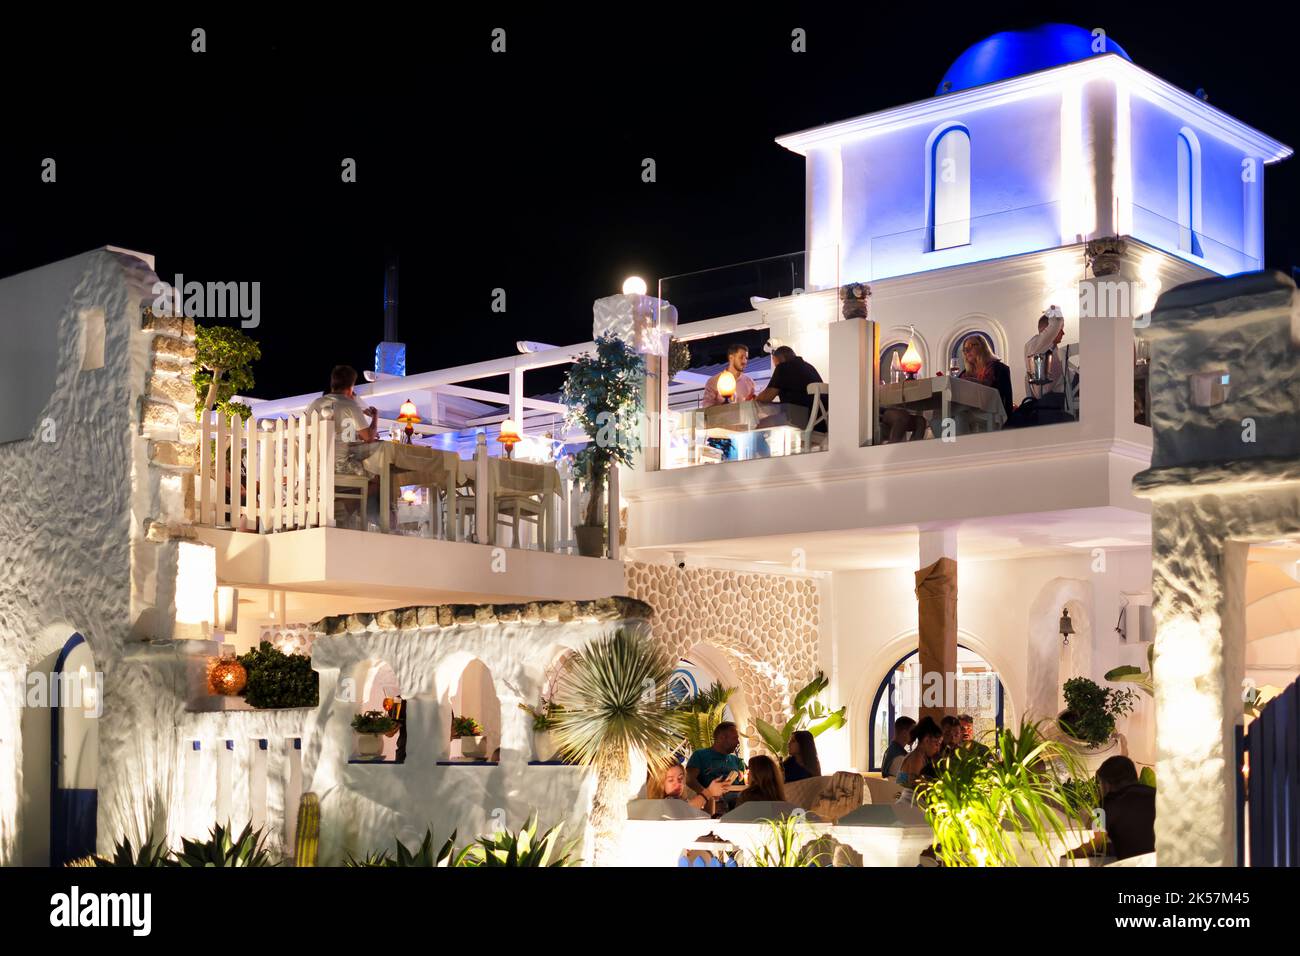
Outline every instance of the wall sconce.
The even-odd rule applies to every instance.
[[[511,459],[514,445],[521,440],[521,437],[518,426],[512,419],[508,418],[502,422],[499,433],[498,440],[504,449],[506,458]]]
[[[413,426],[421,421],[418,411],[413,401],[407,399],[401,406],[397,420],[405,425],[405,443],[412,444]]]
[[[1074,634],[1075,630],[1067,608],[1063,608],[1059,624],[1060,632],[1063,638],[1063,645],[1068,645],[1070,635]]]
[[[735,395],[737,384],[734,374],[727,370],[720,373],[717,385],[717,389],[719,396],[723,398],[725,402],[730,403]]]

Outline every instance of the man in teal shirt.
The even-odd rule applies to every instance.
[[[738,780],[744,771],[744,763],[735,752],[739,744],[740,736],[736,725],[730,721],[718,725],[713,734],[713,746],[693,752],[686,765],[687,785],[692,789],[701,793],[716,779],[735,770]]]

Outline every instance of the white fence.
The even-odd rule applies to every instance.
[[[199,470],[195,494],[196,524],[266,532],[334,525],[334,428],[332,418],[315,412],[288,418],[261,419],[215,416],[200,425]]]

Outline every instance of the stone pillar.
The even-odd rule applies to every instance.
[[[957,544],[955,527],[921,531],[919,552],[921,567],[916,573],[915,591],[918,604],[918,655],[922,678],[920,717],[930,716],[937,721],[944,716],[956,713],[956,700],[948,692],[950,687],[954,688],[957,665]]]

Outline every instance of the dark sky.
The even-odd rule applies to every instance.
[[[0,49],[5,146],[0,154],[0,274],[7,275],[107,243],[154,252],[161,277],[261,282],[263,359],[255,369],[261,396],[316,390],[337,361],[368,369],[381,334],[383,266],[389,253],[401,259],[400,326],[412,369],[422,370],[505,356],[521,337],[562,344],[590,337],[592,299],[615,292],[627,273],[659,278],[803,248],[803,160],[774,144],[776,135],[929,97],[953,58],[989,33],[1054,21],[1104,28],[1143,67],[1185,89],[1206,88],[1214,105],[1292,146],[1300,146],[1294,83],[1271,78],[1294,70],[1297,13],[1266,5],[1212,22],[1179,4],[1095,14],[1097,6],[1034,4],[966,5],[960,14],[931,4],[869,5],[754,13],[755,6],[727,5],[734,18],[700,12],[704,6],[627,6],[637,14],[593,12],[486,13],[478,20],[322,13],[318,22],[197,18],[75,25],[73,18],[6,30]],[[1268,265],[1289,270],[1300,259],[1300,158],[1269,168],[1266,179]],[[198,24],[208,29],[208,53],[191,54],[189,30]],[[808,53],[790,53],[790,30],[808,30]],[[489,52],[490,30],[507,29],[507,54]],[[342,157],[358,160],[358,183],[340,182]],[[40,162],[55,157],[58,182],[40,183]],[[658,182],[641,182],[641,159],[656,159]],[[491,312],[492,289],[507,292],[506,314]]]

